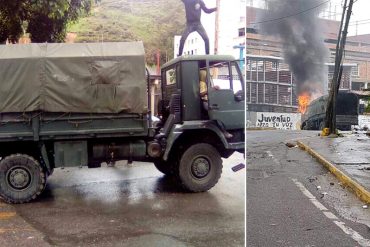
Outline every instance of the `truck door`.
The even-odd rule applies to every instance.
[[[208,113],[211,120],[217,120],[223,123],[226,129],[239,129],[244,128],[245,114],[244,85],[244,81],[238,65],[236,62],[210,62],[208,68],[209,68],[208,79],[208,97],[209,109]]]

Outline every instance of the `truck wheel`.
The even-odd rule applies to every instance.
[[[206,191],[212,188],[218,181],[221,175],[222,171],[222,161],[221,157],[219,153],[214,147],[209,144],[202,143],[190,146],[183,154],[181,158],[178,170],[178,176],[182,186],[187,190],[193,192],[201,192]]]
[[[168,161],[164,161],[160,160],[159,161],[155,161],[154,164],[157,169],[158,170],[164,174],[167,175],[172,175],[174,170],[173,167],[174,167],[173,162]]]
[[[46,183],[46,176],[39,162],[32,157],[27,155],[21,154],[15,154],[6,157],[0,161],[0,195],[6,202],[11,203],[24,203],[36,198],[44,190]]]
[[[319,130],[323,130],[325,127],[325,125],[324,121],[321,121],[319,125]]]

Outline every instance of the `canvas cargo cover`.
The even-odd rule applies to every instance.
[[[91,43],[69,44],[45,44],[9,45],[0,45],[0,112],[30,112],[35,111],[58,112],[93,113],[117,113],[121,112],[134,113],[147,113],[147,86],[145,72],[145,65],[144,50],[142,42],[117,43]]]

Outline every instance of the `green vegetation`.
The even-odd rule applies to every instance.
[[[40,0],[36,1],[32,0],[0,0],[0,43],[5,43],[7,39],[10,43],[16,43],[21,35],[25,32],[29,33],[32,42],[63,42],[66,34],[66,28],[68,24],[75,21],[80,17],[88,14],[91,9],[94,0],[54,0],[56,1]]]
[[[75,23],[68,27],[68,32],[72,32],[77,34],[76,42],[138,41],[139,40],[143,41],[145,46],[148,64],[154,64],[156,60],[155,55],[159,50],[161,54],[161,63],[165,62],[169,58],[173,57],[173,39],[175,35],[181,34],[185,26],[185,16],[183,4],[180,0],[103,0],[96,5],[89,16],[80,19]]]

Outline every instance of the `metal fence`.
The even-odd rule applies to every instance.
[[[295,79],[287,64],[280,57],[262,56],[253,56],[247,56],[246,63],[246,90],[247,106],[249,111],[260,111],[264,112],[268,111],[273,112],[297,112],[298,104]],[[340,90],[350,90],[351,86],[351,65],[344,65],[342,80]],[[334,64],[327,64],[328,68],[328,83],[332,80]]]

